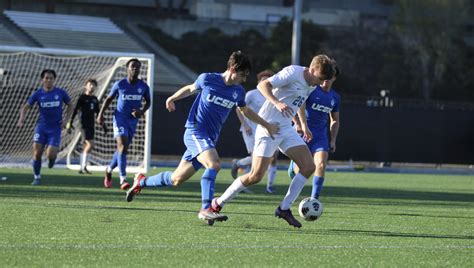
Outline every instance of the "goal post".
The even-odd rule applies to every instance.
[[[140,77],[149,85],[151,98],[153,100],[154,55],[146,53],[132,53],[40,48],[5,46],[0,46],[0,167],[20,166],[30,166],[32,155],[32,138],[38,115],[38,108],[34,106],[27,115],[24,126],[20,129],[16,125],[20,108],[25,104],[27,99],[37,88],[41,87],[40,72],[44,69],[52,69],[56,71],[57,75],[55,86],[65,89],[71,97],[71,104],[75,105],[80,94],[84,92],[85,81],[91,78],[98,81],[98,88],[94,93],[102,104],[113,84],[127,76],[126,62],[132,58],[138,58],[142,63]],[[150,167],[151,149],[152,102],[150,108],[143,117],[139,119],[135,135],[129,147],[127,155],[127,172],[148,172]],[[104,114],[107,133],[97,123],[95,129],[94,148],[90,154],[88,169],[96,171],[104,170],[110,161],[116,149],[116,144],[113,134],[112,119],[116,104],[115,99]],[[57,161],[65,160],[67,168],[79,170],[79,161],[83,146],[79,113],[73,123],[74,128],[71,133],[63,129],[61,133],[61,143]]]

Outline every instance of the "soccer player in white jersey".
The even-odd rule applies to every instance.
[[[311,93],[305,104],[305,108],[307,113],[307,123],[296,120],[297,129],[299,128],[303,134],[303,138],[307,141],[308,147],[313,155],[316,168],[313,179],[311,198],[319,199],[320,194],[323,186],[328,157],[328,152],[334,153],[336,150],[336,140],[340,124],[339,115],[340,97],[332,87],[339,73],[339,67],[335,67],[336,72],[333,78],[319,86]],[[288,173],[291,179],[299,171],[298,166],[291,162],[288,169]],[[328,131],[330,135],[328,138]]]
[[[231,171],[231,176],[235,179],[237,178],[238,170],[241,168],[248,171],[250,168],[252,160],[252,154],[255,142],[255,136],[257,124],[245,117],[237,109],[236,112],[237,116],[241,124],[240,130],[248,152],[250,156],[237,160],[233,160]],[[266,99],[260,92],[258,89],[254,89],[247,92],[245,98],[248,107],[257,113],[263,105]],[[276,176],[277,168],[276,164],[277,164],[278,151],[276,151],[268,168],[267,173],[267,183],[266,192],[271,194],[274,193],[273,184]],[[270,70],[265,70],[257,74],[257,81],[260,82],[270,77],[275,74]]]
[[[271,124],[264,120],[256,113],[247,107],[245,101],[245,90],[240,84],[245,82],[251,67],[250,59],[240,51],[232,53],[227,62],[227,70],[223,73],[203,73],[199,75],[195,83],[182,87],[166,100],[166,108],[171,112],[175,111],[175,101],[188,97],[197,92],[199,92],[192,106],[185,126],[184,141],[187,148],[178,166],[173,172],[169,171],[161,172],[153,176],[147,177],[140,173],[135,176],[133,186],[127,191],[126,199],[129,203],[144,187],[165,187],[178,186],[193,176],[202,166],[206,167],[201,179],[201,188],[202,204],[198,215],[199,219],[206,221],[210,226],[216,221],[225,221],[228,217],[215,211],[211,207],[211,202],[214,196],[214,187],[217,174],[221,168],[219,156],[215,148],[223,125],[234,106],[238,106],[239,110],[247,117],[256,122],[271,135],[277,134],[279,127],[275,124]]]
[[[216,211],[221,211],[222,207],[249,186],[258,183],[262,178],[268,166],[275,151],[279,149],[298,165],[300,169],[291,182],[287,193],[275,211],[275,216],[284,219],[289,225],[299,228],[303,225],[293,216],[290,208],[299,195],[309,177],[314,173],[315,167],[311,154],[305,142],[292,126],[292,119],[296,112],[305,120],[303,104],[310,93],[314,90],[316,85],[332,78],[335,71],[331,59],[325,55],[319,55],[314,57],[308,68],[296,65],[287,66],[275,75],[259,83],[258,88],[267,99],[259,113],[262,118],[270,122],[279,124],[280,132],[272,138],[262,127],[257,127],[255,147],[253,153],[252,167],[250,173],[245,174],[236,179],[219,198],[214,198],[211,203],[212,209]]]

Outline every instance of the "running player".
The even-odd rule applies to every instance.
[[[86,173],[90,174],[87,168],[88,157],[90,153],[93,148],[93,143],[95,131],[95,117],[99,112],[99,102],[96,96],[93,95],[94,91],[98,84],[96,80],[92,79],[88,79],[85,84],[85,88],[84,93],[80,95],[77,102],[72,116],[70,122],[67,127],[69,129],[73,128],[73,122],[76,115],[79,110],[81,110],[81,118],[82,136],[84,141],[83,150],[80,160],[80,169],[79,173],[82,174]]]
[[[21,128],[24,124],[25,116],[36,102],[39,108],[39,117],[34,131],[33,142],[33,159],[32,163],[34,175],[34,179],[31,185],[41,185],[41,160],[44,149],[46,148],[46,154],[49,161],[47,166],[51,168],[54,166],[61,141],[61,129],[65,127],[71,115],[73,107],[70,104],[70,97],[64,89],[59,88],[54,85],[57,76],[55,71],[50,69],[44,69],[40,75],[43,86],[39,88],[28,98],[27,102],[20,111],[20,117],[17,125]],[[67,108],[64,120],[63,119],[63,102]]]
[[[339,115],[340,97],[332,86],[340,72],[337,66],[334,77],[330,81],[325,81],[313,91],[306,102],[307,124],[301,124],[300,120],[297,120],[302,131],[303,137],[307,142],[309,148],[313,156],[316,169],[313,178],[312,190],[311,197],[318,200],[323,186],[329,151],[333,154],[336,150],[336,140],[340,124]],[[291,179],[299,171],[298,166],[290,162],[288,173]],[[330,137],[327,136],[330,132]]]
[[[291,182],[287,194],[275,211],[275,216],[284,219],[290,225],[299,228],[303,225],[294,218],[290,208],[302,190],[309,176],[314,172],[315,168],[310,151],[303,140],[292,126],[291,121],[296,112],[304,118],[304,108],[301,108],[306,99],[316,86],[324,81],[332,78],[334,74],[334,68],[331,60],[325,55],[318,55],[313,58],[309,68],[296,65],[287,66],[275,75],[259,83],[257,87],[267,100],[258,113],[265,120],[278,123],[281,128],[279,134],[272,139],[264,129],[258,126],[256,133],[251,171],[235,180],[219,198],[214,198],[211,203],[212,210],[220,212],[225,203],[229,202],[248,186],[258,183],[262,178],[276,150],[279,149],[298,165],[300,169]]]
[[[237,116],[241,124],[240,130],[248,152],[250,156],[237,160],[232,161],[231,176],[236,180],[239,168],[249,171],[250,169],[252,158],[252,154],[255,142],[255,134],[257,126],[258,125],[244,117],[237,109],[236,112]],[[258,89],[254,89],[247,92],[246,95],[245,100],[249,108],[258,113],[258,112],[265,102],[265,98]],[[274,193],[273,183],[275,179],[277,170],[276,164],[279,151],[276,151],[268,168],[267,175],[267,183],[266,192],[271,194]],[[270,70],[265,70],[256,75],[259,83],[275,74]]]
[[[143,187],[155,187],[178,186],[188,180],[204,165],[205,169],[201,179],[202,206],[198,214],[199,219],[204,220],[211,224],[215,221],[225,221],[228,217],[210,210],[210,205],[214,195],[214,185],[217,174],[221,167],[220,159],[215,147],[222,127],[233,107],[237,105],[239,109],[244,115],[262,126],[262,130],[266,131],[271,135],[277,133],[278,127],[265,121],[248,107],[245,102],[245,90],[240,84],[245,82],[251,67],[250,59],[243,53],[238,51],[232,53],[227,62],[227,70],[223,73],[206,73],[200,74],[194,83],[183,87],[166,100],[166,107],[170,112],[175,111],[175,101],[188,97],[194,93],[199,92],[192,106],[185,126],[184,141],[187,148],[178,166],[174,172],[168,171],[159,173],[153,176],[146,177],[142,174],[137,174],[132,187],[127,191],[126,198],[128,202],[132,201],[135,194],[139,193]]]
[[[112,172],[115,167],[119,166],[120,185],[121,190],[127,190],[131,186],[126,180],[126,171],[127,151],[135,133],[138,120],[149,108],[151,104],[150,93],[150,88],[144,81],[138,78],[140,73],[141,63],[138,59],[132,58],[126,63],[127,71],[127,77],[115,83],[112,88],[110,93],[105,100],[103,105],[100,110],[96,122],[102,125],[104,122],[104,112],[109,106],[113,99],[118,98],[117,105],[113,118],[113,125],[114,135],[117,145],[117,149],[110,163],[105,172],[104,185],[107,188],[112,187]],[[146,101],[142,109],[142,100]]]

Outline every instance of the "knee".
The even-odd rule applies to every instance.
[[[305,165],[304,164],[301,168],[300,166],[300,172],[303,176],[307,178],[309,177],[315,172],[316,168],[315,164],[313,163],[309,163]]]
[[[220,161],[212,161],[208,163],[207,168],[214,169],[214,170],[219,171],[221,169],[221,165]]]
[[[316,172],[323,172],[326,168],[326,163],[324,162],[318,162],[316,165]]]

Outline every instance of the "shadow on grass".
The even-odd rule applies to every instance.
[[[86,199],[107,200],[111,198],[117,200],[125,197],[124,191],[118,191],[118,179],[114,179],[114,189],[104,189],[101,177],[86,175],[48,175],[43,178],[43,185],[39,187],[29,185],[31,181],[30,175],[22,174],[9,174],[9,180],[4,182],[0,183],[0,196],[9,197],[41,196],[41,198],[64,199],[66,194],[68,199]],[[453,202],[466,202],[465,206],[472,206],[474,194],[440,192],[416,191],[393,189],[343,187],[325,186],[323,198],[352,198],[358,200],[337,200],[337,204],[361,204],[400,205],[393,200],[405,201],[410,200],[416,201],[437,201],[432,205],[444,205],[439,201],[445,201],[447,205],[453,206]],[[200,202],[200,182],[194,178],[177,188],[172,187],[160,188],[145,188],[138,198],[142,202],[181,202],[185,201]],[[233,203],[239,203],[242,199],[245,203],[268,202],[280,202],[287,188],[280,185],[278,194],[269,195],[265,193],[265,187],[264,182],[251,187],[252,194],[241,194]],[[216,182],[215,189],[217,195],[224,192],[230,184],[226,182]],[[300,196],[308,196],[311,188],[308,184]],[[379,199],[374,202],[370,199]],[[425,206],[431,204],[424,202]],[[386,199],[388,201],[380,201]]]

